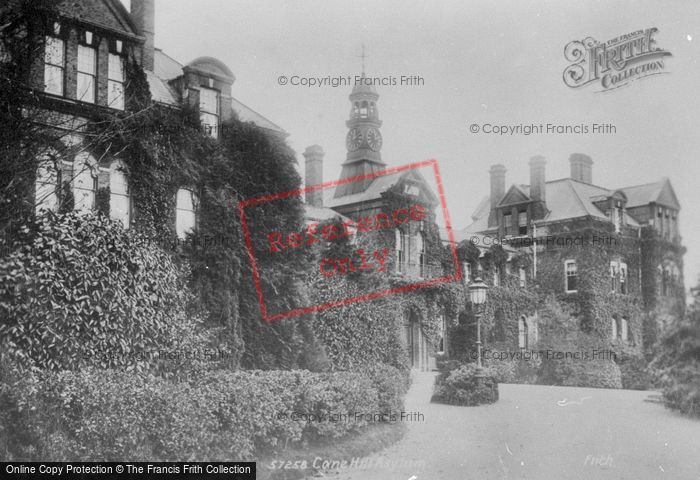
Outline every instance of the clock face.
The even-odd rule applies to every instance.
[[[372,150],[377,151],[381,149],[382,143],[382,138],[380,133],[376,128],[372,128],[367,131],[367,142],[369,146]]]
[[[348,133],[346,139],[346,143],[348,150],[353,151],[357,150],[360,146],[362,139],[362,132],[357,128],[352,128]]]

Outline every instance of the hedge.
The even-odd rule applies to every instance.
[[[7,452],[9,461],[172,461],[253,459],[262,454],[275,452],[297,443],[318,442],[343,436],[365,428],[373,420],[353,414],[381,414],[401,410],[405,384],[405,377],[393,367],[384,366],[376,370],[373,376],[355,372],[314,373],[307,371],[210,371],[188,381],[168,379],[142,372],[98,369],[91,367],[78,371],[20,371],[15,368],[4,368],[0,384],[0,451]],[[331,419],[328,414],[348,414],[347,418]],[[314,414],[319,421],[304,421]]]

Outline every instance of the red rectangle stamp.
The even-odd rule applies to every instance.
[[[407,293],[418,289],[461,280],[462,273],[437,161],[428,160],[357,176],[244,200],[238,203],[239,214],[262,319],[268,322],[312,313],[335,307],[397,294]],[[278,311],[271,311],[268,294],[267,299],[262,285],[261,268],[275,268],[275,255],[300,255],[313,259],[316,278],[332,280],[342,276],[367,272],[389,275],[393,279],[374,291],[358,292],[321,302]],[[297,197],[309,192],[333,190],[338,197],[338,188],[342,188],[344,205],[336,201],[332,208],[316,209],[326,215],[328,221],[315,221],[307,216],[306,226],[290,231],[279,231],[285,227],[271,227],[261,220],[253,224],[248,213],[251,208],[264,208],[274,210],[276,201]],[[434,220],[436,214],[418,197],[421,187],[432,200],[432,207],[440,206],[448,242],[449,256],[449,268],[444,267],[445,263],[428,265],[425,260],[426,241],[421,233],[413,241],[404,239],[408,232],[423,232],[425,221]],[[416,197],[403,196],[404,202],[388,206],[387,188],[400,185]],[[349,249],[343,256],[319,254],[325,245],[344,240]],[[381,239],[390,239],[371,248],[357,243],[356,238],[374,232]],[[419,169],[429,170],[433,174],[438,196],[433,195]],[[406,260],[413,253],[419,260],[416,264]],[[433,237],[440,241],[439,235],[435,229]]]

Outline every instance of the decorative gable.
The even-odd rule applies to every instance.
[[[498,204],[499,208],[501,206],[513,205],[516,204],[529,202],[532,200],[521,188],[516,185],[512,185],[503,198]]]
[[[680,210],[680,205],[674,190],[669,180],[665,179],[662,187],[656,199],[656,203],[672,208],[676,210]]]

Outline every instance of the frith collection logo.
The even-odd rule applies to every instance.
[[[658,28],[648,28],[614,38],[603,43],[589,37],[581,41],[575,40],[567,44],[564,50],[564,54],[567,61],[572,62],[563,72],[563,79],[566,85],[572,88],[577,88],[599,82],[602,91],[607,91],[628,85],[633,81],[649,76],[665,73],[664,57],[671,56],[670,52],[658,47],[653,36],[658,32]]]

